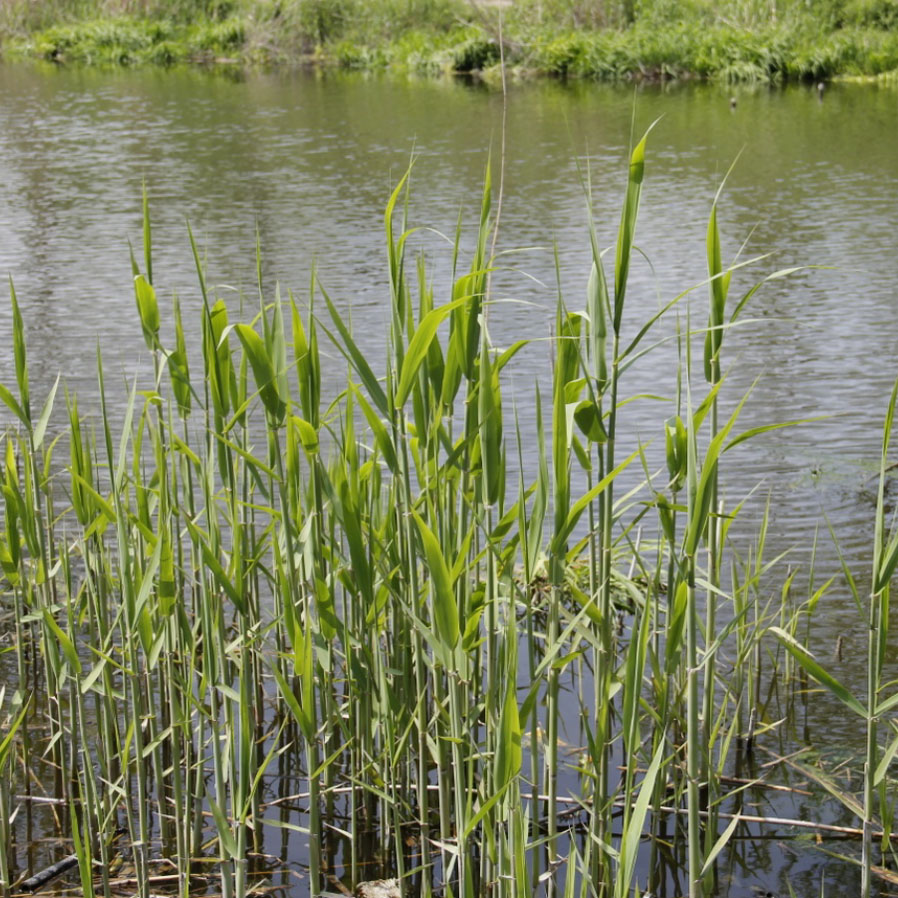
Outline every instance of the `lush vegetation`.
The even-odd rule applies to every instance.
[[[2,439],[2,603],[14,637],[2,660],[8,672],[0,740],[0,892],[23,880],[16,850],[31,832],[35,781],[56,801],[59,835],[72,838],[84,895],[111,892],[110,835],[126,830],[142,898],[168,874],[184,897],[201,879],[229,898],[252,892],[266,831],[298,832],[307,844],[308,887],[315,896],[335,870],[322,848],[335,830],[346,838],[345,874],[351,885],[370,877],[365,846],[419,894],[533,896],[548,878],[562,895],[625,897],[678,869],[690,898],[705,894],[740,822],[748,781],[729,779],[769,721],[770,679],[797,695],[811,676],[849,709],[869,738],[854,781],[864,794],[832,791],[861,819],[863,895],[871,894],[871,870],[893,865],[889,768],[898,740],[886,742],[879,719],[897,704],[884,681],[890,580],[898,562],[898,538],[888,533],[884,495],[894,394],[886,422],[869,602],[854,595],[869,631],[867,695],[856,696],[830,675],[804,645],[825,584],[798,602],[790,596],[791,577],[764,554],[764,523],[750,552],[731,552],[727,535],[741,508],[719,485],[732,448],[788,421],[740,431],[739,414],[748,397],[726,397],[725,350],[729,330],[775,271],[731,297],[732,272],[763,260],[722,261],[715,199],[707,230],[707,317],[692,335],[666,324],[688,289],[643,323],[629,320],[628,280],[645,169],[645,138],[633,150],[616,245],[606,254],[590,228],[593,261],[582,311],[558,297],[553,373],[547,390],[528,397],[538,412],[537,471],[525,476],[520,435],[502,383],[522,344],[493,348],[488,335],[493,218],[488,180],[471,258],[452,248],[454,273],[438,301],[423,260],[407,256],[412,230],[402,211],[403,181],[384,215],[391,324],[386,366],[361,354],[346,320],[315,278],[307,308],[259,276],[259,311],[250,323],[234,322],[206,282],[196,247],[199,350],[190,353],[177,297],[165,328],[146,200],[142,259],[132,259],[137,316],[153,360],[152,383],[112,411],[99,358],[101,412],[92,426],[57,382],[46,397],[32,395],[23,319],[12,291],[15,386],[0,388],[0,399],[18,426]],[[682,359],[667,385],[670,415],[658,422],[659,470],[639,439],[618,427],[630,364],[674,338]],[[322,340],[346,360],[346,388],[330,401],[321,396]],[[776,778],[779,767],[766,764],[759,778]]]
[[[174,0],[5,0],[0,6],[0,35],[7,50],[56,60],[122,64],[238,60],[243,62],[310,61],[362,68],[392,67],[421,72],[490,70],[504,57],[519,72],[609,79],[699,76],[736,81],[778,81],[790,79],[824,79],[842,75],[873,76],[898,71],[898,0],[689,0],[681,3],[668,0],[518,0],[502,3],[485,0]]]

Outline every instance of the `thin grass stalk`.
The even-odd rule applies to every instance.
[[[698,898],[702,894],[700,873],[702,868],[699,777],[700,773],[700,748],[698,642],[699,632],[695,585],[695,545],[698,538],[696,531],[701,527],[698,491],[698,459],[690,383],[690,352],[687,345],[686,391],[688,431],[687,436],[687,510],[688,529],[684,542],[682,565],[686,587],[686,738],[687,814],[687,869],[689,898]]]
[[[730,274],[722,269],[719,231],[717,221],[717,205],[720,194],[719,189],[711,210],[707,232],[707,266],[709,278],[709,320],[704,352],[704,367],[706,379],[712,388],[721,382],[721,352],[724,333],[724,318]],[[709,816],[707,821],[705,853],[709,853],[717,836],[717,823],[713,813],[716,806],[716,792],[711,770],[711,746],[710,731],[714,714],[716,679],[716,653],[711,647],[703,660],[704,676],[704,689],[702,719],[702,751],[701,774],[706,790],[706,809]],[[705,641],[708,646],[715,645],[717,603],[720,584],[720,559],[722,548],[719,544],[718,524],[721,512],[718,506],[719,475],[716,464],[709,484],[710,492],[708,503],[712,513],[708,516],[706,539],[708,565],[707,576],[709,587],[705,592]],[[718,393],[714,391],[709,418],[709,442],[713,442],[719,432],[718,413]]]
[[[872,892],[873,838],[872,832],[875,816],[877,776],[883,777],[878,770],[878,740],[879,695],[888,631],[891,575],[898,561],[898,536],[893,536],[886,546],[885,493],[887,459],[896,404],[898,400],[898,379],[891,394],[883,429],[881,461],[875,520],[873,563],[873,583],[868,611],[866,734],[866,753],[864,769],[864,811],[861,873],[861,895],[867,898]]]
[[[429,725],[427,696],[430,691],[428,684],[428,669],[422,634],[416,629],[412,637],[412,655],[414,667],[417,740],[417,797],[422,855],[429,840],[429,813],[430,809],[428,759],[430,752],[427,741]],[[418,567],[415,556],[415,541],[411,511],[414,507],[411,485],[411,473],[409,469],[408,440],[402,439],[402,445],[400,475],[401,479],[403,502],[397,505],[398,526],[403,536],[403,546],[405,569],[409,577],[409,595],[419,596],[421,591],[418,579]],[[422,896],[429,896],[431,888],[431,863],[424,858],[422,874]],[[401,429],[407,427],[401,410],[399,410]]]
[[[533,609],[541,598],[537,577],[537,566],[549,493],[549,476],[545,442],[541,394],[537,385],[536,396],[536,415],[538,462],[538,469],[533,502],[530,511],[530,520],[522,530],[522,553],[524,561],[527,614],[527,658],[529,681],[536,682],[539,663]],[[542,781],[542,768],[539,756],[541,734],[539,712],[534,702],[528,723],[530,737],[531,815],[531,841],[536,844],[540,836],[538,808]],[[531,881],[536,882],[539,874],[538,858],[539,852],[534,850],[532,854]],[[520,501],[521,515],[525,514],[522,497]]]
[[[233,898],[234,887],[232,853],[228,849],[230,828],[224,817],[225,798],[227,794],[226,783],[230,774],[223,746],[223,731],[228,713],[228,700],[222,698],[217,684],[232,682],[225,649],[224,612],[221,591],[214,583],[212,572],[202,577],[199,599],[201,614],[200,630],[203,647],[203,677],[200,684],[200,698],[209,704],[208,724],[212,758],[212,779],[215,791],[214,796],[205,793],[205,788],[198,783],[198,787],[212,808],[219,837],[222,887],[225,898]],[[212,497],[212,470],[208,469],[203,484],[204,502],[209,530],[209,538],[196,529],[191,529],[191,536],[196,545],[197,554],[209,559],[219,557],[218,521]]]
[[[4,539],[0,540],[4,562],[4,572],[11,585],[15,626],[16,652],[16,666],[18,677],[18,686],[13,700],[21,706],[23,715],[27,714],[28,704],[25,699],[25,694],[38,688],[36,682],[29,683],[26,648],[33,643],[33,627],[25,625],[25,603],[21,583],[20,566],[21,546],[14,505],[11,499],[11,487],[15,472],[15,462],[12,441],[7,435],[6,444],[6,462],[4,474],[4,490],[6,506]],[[21,727],[22,787],[27,799],[31,797],[32,779],[28,768],[33,749],[29,726]],[[8,806],[3,817],[8,839],[0,842],[0,851],[9,851],[11,835],[8,822],[10,818]],[[0,782],[6,785],[4,772],[0,764]],[[9,878],[5,875],[2,880],[9,886]]]
[[[575,374],[578,361],[578,348],[571,346],[575,338],[574,329],[578,327],[579,321],[563,315],[560,297],[556,313],[556,330],[558,337],[553,384],[552,442],[553,512],[553,534],[549,555],[549,601],[546,630],[547,646],[554,646],[558,641],[560,630],[560,613],[567,549],[565,530],[570,507],[570,437],[567,424],[566,387]],[[559,695],[559,669],[553,665],[548,674],[546,690],[545,769],[547,836],[546,844],[547,866],[553,865],[557,855],[557,791]],[[547,893],[551,897],[555,888],[554,878],[547,882]]]
[[[140,898],[148,898],[147,854],[149,841],[148,798],[146,771],[143,761],[145,744],[142,723],[145,711],[139,675],[142,665],[136,650],[138,627],[134,576],[127,522],[131,517],[131,511],[124,503],[126,453],[129,442],[135,395],[132,389],[123,423],[118,460],[115,456],[106,400],[102,359],[98,351],[98,369],[101,412],[103,421],[107,461],[111,480],[116,523],[117,550],[121,575],[124,632],[123,637],[123,666],[132,673],[126,677],[127,699],[126,714],[130,714],[129,726],[133,743],[133,768],[137,781],[136,809],[137,829],[133,829],[133,817],[129,813],[129,823],[132,827],[131,838],[134,845],[134,855]],[[128,762],[125,769],[131,771],[132,765]]]
[[[9,281],[13,328],[13,347],[19,398],[18,404],[5,387],[1,398],[25,428],[27,449],[22,466],[22,489],[18,515],[22,526],[22,534],[30,555],[35,561],[35,569],[29,577],[26,595],[36,598],[37,602],[29,602],[39,614],[55,603],[55,585],[49,573],[52,568],[52,545],[48,544],[48,535],[52,534],[51,517],[45,520],[41,512],[44,505],[43,493],[47,489],[39,462],[46,429],[56,390],[54,385],[37,422],[32,419],[25,330],[11,276]],[[57,792],[62,795],[67,783],[62,737],[64,728],[61,708],[57,705],[61,686],[55,682],[55,665],[48,667],[45,662],[44,673],[47,678],[48,714],[51,727],[51,756],[57,772]],[[52,640],[52,635],[47,632],[46,624],[41,624],[42,640]]]
[[[11,760],[13,756],[14,740],[18,731],[26,719],[29,701],[22,702],[20,709],[14,718],[7,717],[0,743],[0,892],[4,897],[8,895],[11,884],[11,873],[15,862],[11,824],[13,819],[12,806],[12,767]],[[4,685],[0,690],[0,709],[3,705],[6,691]]]
[[[613,301],[602,288],[604,284],[604,274],[593,239],[593,260],[598,276],[598,294],[590,310],[598,312],[598,304],[607,307],[612,326],[611,368],[607,383],[609,398],[608,420],[599,473],[603,480],[606,472],[614,471],[621,354],[620,336],[627,289],[630,261],[644,173],[644,156],[646,140],[645,135],[632,152],[629,162],[628,183],[618,231],[615,257]],[[614,514],[614,486],[612,481],[600,497],[601,533],[600,591],[599,608],[602,619],[600,653],[596,674],[601,683],[596,693],[596,745],[599,751],[599,763],[597,773],[597,796],[605,810],[598,820],[599,830],[596,835],[600,843],[609,841],[611,832],[610,781],[611,746],[609,701],[614,654],[614,637],[612,619],[612,584],[611,580]],[[603,340],[604,314],[596,336],[596,357],[600,378],[605,365]],[[599,895],[604,895],[610,885],[606,869],[600,871]]]
[[[265,410],[273,495],[277,491],[285,547],[281,583],[285,590],[283,597],[286,620],[292,620],[294,654],[299,651],[299,626],[303,626],[306,633],[306,645],[303,651],[304,660],[300,686],[303,694],[304,733],[309,767],[310,815],[310,890],[313,897],[321,890],[320,803],[319,772],[320,759],[317,736],[317,702],[313,672],[317,666],[312,655],[312,641],[317,642],[317,633],[313,634],[313,611],[309,598],[299,588],[293,550],[299,536],[291,516],[288,480],[281,445],[281,432],[287,411],[291,405],[286,375],[286,347],[279,294],[277,290],[273,313],[269,320],[263,304],[260,314],[263,327],[263,337],[245,325],[238,325],[237,332],[244,349],[244,357],[250,362]],[[257,243],[257,273],[261,303],[262,294],[261,253]]]

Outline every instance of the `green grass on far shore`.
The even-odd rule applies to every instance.
[[[420,73],[488,71],[498,66],[502,44],[507,64],[518,73],[617,80],[700,77],[734,82],[816,80],[845,76],[881,76],[898,71],[898,0],[683,0],[382,0],[10,0],[0,1],[0,48],[4,54],[92,64],[173,64],[189,62],[312,63],[362,69],[392,68]]]

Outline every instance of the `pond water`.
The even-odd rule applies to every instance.
[[[668,299],[705,278],[705,230],[713,195],[736,158],[719,207],[726,262],[743,246],[745,258],[772,255],[734,276],[734,294],[772,270],[808,265],[807,269],[768,285],[751,300],[743,324],[726,338],[725,367],[732,366],[726,396],[731,405],[759,378],[741,419],[741,427],[827,415],[823,421],[767,435],[727,456],[726,485],[732,500],[761,484],[745,513],[747,535],[771,496],[770,556],[788,548],[806,584],[815,530],[820,529],[815,578],[818,584],[838,569],[828,521],[863,588],[869,566],[881,424],[898,360],[898,89],[848,84],[780,89],[675,85],[637,89],[544,82],[509,85],[499,250],[513,250],[496,276],[488,329],[495,344],[532,340],[516,361],[509,389],[521,382],[525,398],[549,369],[551,329],[557,295],[553,245],[557,247],[562,293],[569,308],[583,308],[590,255],[582,172],[590,171],[593,212],[602,244],[614,243],[631,137],[653,122],[637,239],[640,250],[626,312],[631,332]],[[44,395],[60,372],[88,411],[96,400],[96,345],[101,346],[109,384],[149,367],[134,304],[128,244],[141,245],[140,194],[144,183],[150,198],[154,232],[154,279],[163,297],[177,290],[187,321],[201,305],[185,224],[188,219],[208,264],[208,279],[233,307],[258,308],[254,243],[259,232],[267,291],[277,281],[305,301],[313,265],[370,356],[382,358],[389,311],[382,218],[385,201],[415,155],[409,224],[429,228],[414,239],[427,254],[440,302],[446,299],[451,252],[439,234],[452,236],[460,213],[470,248],[489,154],[498,185],[503,99],[500,91],[476,81],[404,79],[322,72],[103,71],[5,64],[0,67],[0,274],[13,277],[28,332],[33,396]],[[846,589],[836,584],[818,606],[814,645],[844,643],[843,661],[833,671],[860,690],[864,671],[851,667],[852,650],[863,657],[866,635]],[[805,737],[822,745],[859,746],[862,733],[823,698],[808,716]],[[625,395],[669,390],[677,351],[672,340],[630,372]],[[627,405],[625,425],[632,437],[663,443],[662,421],[674,408],[663,396]],[[682,327],[706,321],[707,288],[699,288],[678,306]],[[325,389],[334,395],[344,381],[345,365],[333,351]],[[743,868],[781,870],[784,861],[747,856]],[[12,351],[0,353],[0,382],[14,383]],[[11,315],[0,302],[0,342],[10,347]],[[821,862],[799,864],[810,882],[819,882]],[[519,408],[523,433],[532,433],[535,412]],[[743,895],[753,880],[743,872],[729,895]],[[658,337],[675,332],[673,312]],[[830,884],[843,875],[829,863]],[[777,854],[759,842],[751,852]]]

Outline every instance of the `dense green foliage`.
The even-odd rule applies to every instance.
[[[129,64],[229,60],[260,62],[313,60],[360,68],[396,67],[423,72],[486,70],[500,63],[500,30],[507,63],[523,72],[608,79],[698,76],[735,81],[773,81],[828,78],[840,75],[877,75],[898,70],[898,0],[694,0],[510,0],[284,0],[88,0],[5,0],[0,6],[0,36],[10,51],[57,60]]]
[[[451,246],[452,276],[432,280],[425,257],[414,258],[403,177],[383,215],[390,329],[385,358],[367,359],[320,281],[311,283],[308,309],[266,279],[257,247],[259,312],[239,322],[209,283],[195,242],[197,326],[161,305],[165,273],[154,258],[148,203],[144,200],[143,253],[132,261],[136,315],[152,360],[152,385],[113,407],[98,357],[100,413],[91,420],[58,381],[46,392],[29,375],[24,320],[11,287],[13,384],[0,385],[0,403],[10,424],[0,441],[0,606],[11,635],[0,694],[0,897],[22,883],[12,822],[27,782],[59,802],[55,834],[72,838],[85,895],[112,893],[108,836],[123,828],[133,849],[139,898],[150,898],[150,865],[169,858],[185,898],[199,869],[225,898],[250,898],[258,855],[273,827],[302,838],[309,868],[303,894],[322,895],[334,857],[333,833],[345,837],[343,863],[350,886],[371,875],[365,847],[422,898],[531,898],[549,878],[555,895],[620,898],[663,887],[670,868],[686,871],[689,898],[705,898],[743,811],[757,824],[782,825],[734,779],[757,733],[800,720],[809,677],[867,732],[867,749],[848,789],[830,794],[863,821],[861,896],[871,896],[871,871],[890,862],[894,779],[887,774],[898,743],[885,721],[898,702],[886,670],[890,581],[898,566],[898,541],[885,493],[897,387],[885,423],[872,545],[872,586],[866,607],[846,567],[846,578],[868,633],[866,695],[842,685],[810,651],[814,611],[833,580],[793,597],[794,571],[765,556],[766,513],[747,554],[728,538],[745,502],[731,503],[718,479],[735,463],[729,450],[790,422],[775,420],[744,430],[725,375],[728,336],[760,288],[795,271],[775,271],[737,289],[732,275],[765,260],[724,261],[715,198],[706,232],[708,316],[677,332],[680,364],[664,366],[666,413],[652,429],[658,454],[617,414],[628,402],[629,366],[668,344],[674,309],[693,289],[669,297],[651,318],[633,320],[631,268],[646,168],[645,137],[631,153],[617,239],[605,253],[590,221],[592,256],[585,295],[558,297],[551,375],[530,395],[509,395],[505,380],[528,336],[504,350],[492,346],[487,327],[496,218],[487,177],[473,249]],[[522,466],[524,435],[511,408],[523,401],[535,408],[537,471]],[[346,359],[345,389],[330,402],[321,389],[327,357]],[[807,779],[823,781],[790,747],[779,752]],[[751,785],[780,777],[780,765],[765,763]]]

